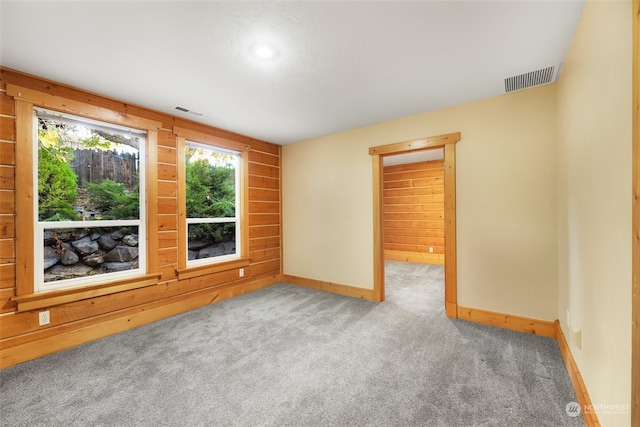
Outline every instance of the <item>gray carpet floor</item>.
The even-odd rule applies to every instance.
[[[387,262],[387,300],[379,304],[285,284],[279,284],[0,371],[0,423],[5,426],[533,426],[584,426],[582,417],[568,417],[565,406],[576,399],[555,340],[446,318],[443,308],[443,267],[395,262]]]

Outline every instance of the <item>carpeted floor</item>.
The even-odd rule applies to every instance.
[[[443,272],[441,267],[395,262],[387,262],[387,301],[378,304],[285,284],[277,285],[0,371],[0,424],[8,426],[433,426],[583,426],[582,417],[571,418],[565,413],[566,404],[576,400],[555,340],[445,318],[443,307]]]

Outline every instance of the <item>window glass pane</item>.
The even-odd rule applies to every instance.
[[[189,144],[186,148],[186,212],[188,218],[234,218],[236,214],[236,169],[238,165],[237,155],[208,148],[201,145]]]
[[[139,219],[140,215],[139,179],[140,173],[140,147],[144,142],[144,134],[129,132],[97,123],[73,119],[44,110],[37,110],[38,132],[38,221],[104,220]]]
[[[139,268],[139,231],[137,226],[123,227],[63,228],[44,230],[43,240],[44,248],[43,256],[44,268],[44,281],[48,282],[92,276],[108,273],[130,270]]]
[[[232,222],[228,223],[188,224],[188,260],[192,260],[236,254],[236,224]]]

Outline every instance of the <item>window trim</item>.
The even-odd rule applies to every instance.
[[[137,220],[116,220],[62,221],[48,222],[39,220],[39,201],[34,200],[34,259],[42,259],[43,255],[42,237],[46,230],[109,227],[136,226],[140,237],[138,248],[141,254],[148,254],[145,223],[146,213],[146,204],[144,199],[147,176],[146,170],[147,166],[145,161],[147,148],[146,140],[148,132],[136,129],[135,133],[144,134],[144,144],[140,144],[138,152],[141,173],[139,177],[140,191],[139,215]],[[109,273],[105,275],[88,276],[56,281],[45,282],[43,270],[34,265],[34,293],[39,294],[58,290],[78,288],[90,286],[97,281],[112,282],[120,281],[141,276],[147,272],[147,261],[149,257],[145,256],[139,258],[139,268]],[[63,116],[63,120],[73,120],[86,127],[104,126],[105,127],[114,126],[110,130],[123,132],[126,128],[135,129],[131,126],[123,127],[107,123],[102,120],[87,119],[87,122],[81,123],[85,118],[61,112],[34,106],[34,135],[32,139],[34,184],[39,180],[38,160],[39,156],[35,122],[37,115],[36,110]]]
[[[157,198],[157,141],[158,131],[162,126],[161,122],[116,111],[90,104],[7,83],[6,92],[15,99],[16,107],[16,143],[19,148],[16,152],[16,193],[21,196],[16,198],[16,228],[21,231],[16,236],[16,296],[12,298],[19,305],[22,301],[22,307],[19,311],[28,310],[25,302],[37,300],[37,308],[49,307],[63,303],[57,296],[61,293],[65,294],[64,303],[90,298],[94,296],[90,291],[99,289],[100,295],[123,291],[123,282],[128,283],[132,288],[157,284],[160,276],[157,272],[157,258],[148,255],[157,252],[157,204],[149,202]],[[146,227],[147,237],[147,272],[141,272],[140,276],[114,282],[108,279],[99,281],[94,284],[58,290],[35,293],[35,275],[33,259],[35,251],[34,244],[35,225],[33,213],[35,209],[34,172],[33,115],[34,107],[39,107],[77,116],[122,126],[127,126],[146,131],[146,178],[147,184],[145,202],[146,217],[141,217],[142,225]]]
[[[190,278],[247,266],[250,261],[249,253],[248,212],[248,161],[250,146],[213,135],[190,129],[174,126],[173,131],[177,138],[178,171],[177,169],[178,189],[178,267],[176,271],[179,279]],[[240,252],[237,259],[215,261],[215,259],[210,263],[193,266],[188,266],[186,198],[186,167],[183,161],[179,159],[185,159],[187,140],[212,147],[236,151],[241,153],[240,160],[240,213],[239,217],[240,229]]]
[[[45,308],[70,302],[73,302],[105,295],[156,285],[161,274],[157,273],[114,281],[107,283],[92,285],[79,286],[75,288],[70,288],[39,292],[29,295],[19,296],[12,298],[17,307],[17,312],[21,312]]]

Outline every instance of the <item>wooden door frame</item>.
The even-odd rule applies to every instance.
[[[632,124],[632,170],[633,178],[632,187],[633,191],[632,198],[632,216],[633,220],[632,231],[632,349],[631,358],[632,362],[631,393],[631,425],[640,425],[640,127],[640,5],[640,1],[634,0],[632,4],[633,29],[632,34],[633,39],[632,74]]]
[[[372,158],[373,198],[374,269],[374,279],[373,296],[375,301],[384,301],[385,297],[383,204],[383,161],[384,157],[411,152],[428,150],[440,148],[444,149],[444,187],[445,251],[445,310],[448,317],[457,318],[457,272],[456,237],[456,198],[455,145],[460,139],[460,132],[373,147],[368,150]]]

